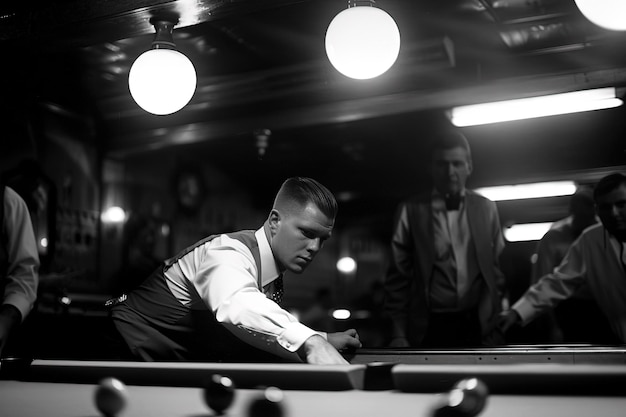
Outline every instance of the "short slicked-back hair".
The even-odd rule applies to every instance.
[[[600,197],[605,195],[618,188],[623,185],[626,185],[626,175],[619,173],[614,173],[608,175],[604,177],[599,181],[594,189],[594,199],[596,203]]]
[[[338,204],[333,194],[327,188],[317,181],[313,179],[304,177],[292,177],[284,181],[276,196],[274,203],[274,208],[285,207],[290,207],[295,203],[302,207],[310,202],[314,204],[329,218],[336,218],[338,210]]]
[[[471,161],[471,149],[468,140],[460,131],[448,129],[438,133],[432,138],[431,147],[431,152],[434,152],[436,150],[447,150],[455,148],[460,147],[466,150],[469,158]]]

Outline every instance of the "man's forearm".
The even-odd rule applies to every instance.
[[[299,350],[299,352],[308,363],[313,364],[327,365],[336,364],[346,364],[348,363],[343,357],[326,339],[319,335],[315,334],[307,339]]]
[[[14,306],[10,304],[5,304],[0,307],[0,320],[4,323],[9,325],[9,329],[14,327],[20,324],[22,320],[22,315],[20,311]]]

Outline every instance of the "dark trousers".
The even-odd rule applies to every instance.
[[[481,328],[477,310],[474,309],[462,312],[438,313],[431,312],[429,316],[428,328],[421,347],[438,348],[471,347],[481,346]]]

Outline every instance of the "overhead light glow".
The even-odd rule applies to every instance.
[[[191,100],[196,88],[197,78],[195,69],[191,61],[183,54],[175,49],[172,33],[174,23],[161,21],[153,21],[157,32],[151,49],[143,53],[135,60],[130,69],[128,82],[131,95],[138,105],[146,111],[156,115],[166,115],[174,113],[181,109]]]
[[[505,229],[503,233],[506,240],[510,242],[535,241],[541,239],[551,227],[552,222],[543,222],[539,223],[516,224]]]
[[[626,30],[626,1],[622,0],[575,0],[576,5],[584,16],[593,23],[605,29],[620,31]]]
[[[396,22],[389,14],[373,5],[374,1],[358,1],[350,0],[348,4],[348,8],[337,14],[328,27],[325,39],[325,44],[327,55],[332,65],[341,73],[351,78],[362,80],[374,78],[386,72],[395,62],[399,54],[400,46],[400,34]]]
[[[508,185],[478,188],[474,191],[493,201],[514,200],[524,199],[541,198],[571,195],[575,193],[577,188],[575,182],[571,181],[555,181],[551,182],[531,183],[526,184]]]
[[[479,125],[564,114],[618,107],[623,104],[622,100],[616,97],[615,87],[607,87],[598,89],[577,91],[573,92],[495,102],[461,106],[451,109],[448,114],[451,121],[455,126],[460,127]]]

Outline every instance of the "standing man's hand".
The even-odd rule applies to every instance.
[[[0,357],[6,344],[13,329],[19,325],[21,321],[21,313],[14,306],[6,304],[0,307]]]
[[[498,321],[498,326],[503,333],[507,331],[512,326],[521,322],[521,318],[517,312],[513,309],[509,309],[500,313]]]
[[[317,334],[310,337],[306,340],[301,348],[307,363],[321,365],[343,365],[348,363],[333,345],[323,337]]]

